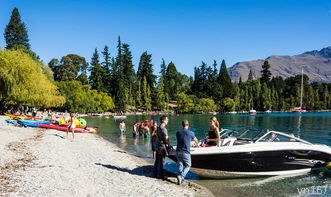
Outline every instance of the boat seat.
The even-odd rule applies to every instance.
[[[233,145],[237,138],[229,137],[224,139],[221,141],[220,147],[221,146],[233,146]]]
[[[242,145],[249,144],[252,142],[247,141],[237,140],[232,144],[235,145]]]

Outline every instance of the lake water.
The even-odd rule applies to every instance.
[[[331,196],[331,177],[321,173],[294,177],[275,177],[263,178],[215,180],[201,179],[193,173],[189,173],[187,178],[210,189],[216,196],[297,196],[305,192],[305,196],[317,196],[322,193],[325,196]],[[220,128],[227,128],[239,130],[248,129],[264,129],[280,131],[298,136],[305,140],[315,143],[325,144],[331,146],[331,112],[320,113],[305,113],[301,114],[293,113],[277,113],[250,115],[246,114],[226,115],[216,115],[220,123]],[[159,123],[159,116],[127,116],[126,122],[127,130],[126,135],[120,135],[118,127],[119,121],[112,118],[100,117],[86,117],[88,124],[99,127],[98,134],[109,140],[134,155],[144,158],[152,164],[151,149],[150,140],[141,137],[133,138],[131,132],[134,123],[153,119]],[[190,121],[190,129],[195,132],[196,136],[201,140],[208,132],[210,115],[200,114],[190,115],[169,116],[168,130],[171,144],[176,145],[175,132],[181,128],[181,122],[184,118]],[[176,173],[176,164],[167,159],[166,169]]]

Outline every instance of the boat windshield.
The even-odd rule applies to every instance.
[[[223,139],[230,136],[230,137],[234,137],[238,140],[256,142],[302,142],[307,144],[311,144],[311,143],[299,138],[292,135],[280,132],[274,131],[265,130],[251,129],[247,129],[245,130],[237,130],[239,131],[233,130],[229,130],[223,131],[223,129],[220,133],[221,139]]]
[[[229,129],[225,129],[221,128],[220,133],[220,138],[223,139],[225,138],[234,136],[238,134],[239,133],[235,130]]]
[[[251,129],[247,129],[245,130],[239,131],[235,131],[237,132],[232,135],[235,137],[239,140],[252,141],[254,141],[258,139],[268,132],[265,130]]]

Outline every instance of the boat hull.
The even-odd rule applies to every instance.
[[[330,153],[313,150],[302,150],[285,149],[281,150],[256,151],[232,152],[207,153],[202,154],[195,151],[191,152],[192,164],[192,171],[203,177],[210,177],[214,178],[225,177],[241,177],[264,176],[284,175],[297,174],[302,174],[310,172],[314,168],[326,167],[330,159],[331,154]],[[176,161],[175,155],[171,153],[170,158]],[[204,150],[209,148],[200,148]]]

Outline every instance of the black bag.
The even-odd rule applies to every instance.
[[[168,156],[169,154],[167,148],[168,147],[164,144],[160,144],[157,150],[157,153],[164,156]]]
[[[170,144],[168,144],[164,141],[160,139],[158,129],[159,131],[159,126],[157,129],[156,135],[156,139],[158,146],[156,151],[158,155],[159,154],[165,156],[169,156],[170,151],[174,149],[173,148]]]
[[[171,145],[165,144],[160,144],[157,150],[157,153],[165,156],[169,156],[170,151],[174,150],[174,149]]]

